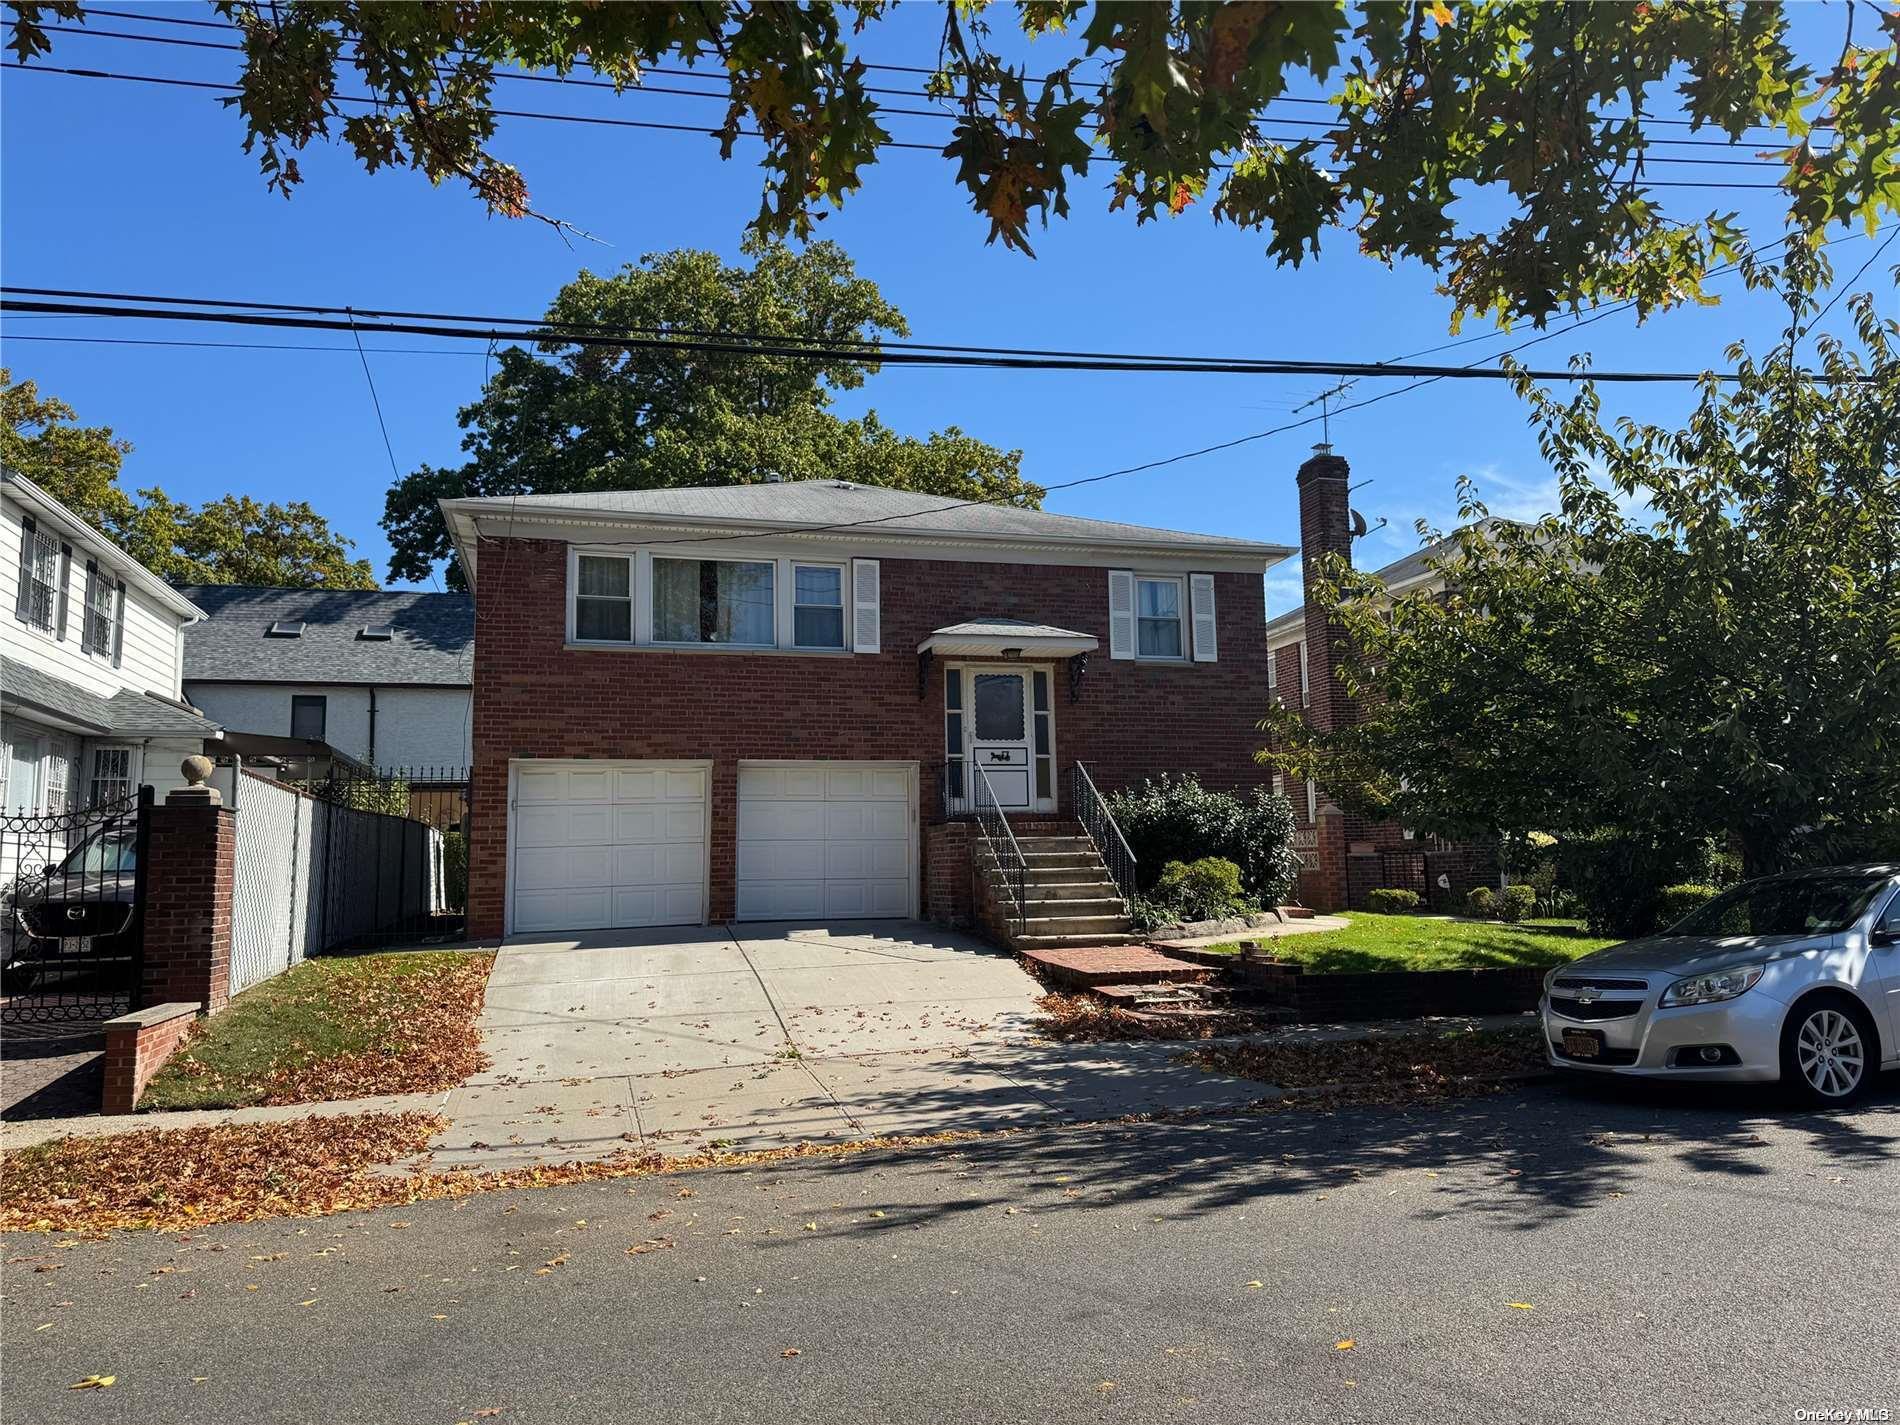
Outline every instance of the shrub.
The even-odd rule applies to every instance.
[[[1694,883],[1680,883],[1661,888],[1658,901],[1658,927],[1671,926],[1717,895],[1716,887]]]
[[[1521,921],[1531,914],[1537,903],[1537,891],[1534,886],[1525,884],[1513,884],[1502,889],[1495,898],[1497,917],[1510,924]]]
[[[1407,889],[1389,888],[1377,888],[1368,892],[1367,899],[1369,911],[1384,914],[1403,914],[1417,911],[1422,901],[1418,893]]]
[[[1724,855],[1713,843],[1703,840],[1662,841],[1608,827],[1589,835],[1565,838],[1558,846],[1558,864],[1563,882],[1576,893],[1587,926],[1595,934],[1632,937],[1648,933],[1660,923],[1662,888],[1679,883],[1707,883],[1723,870]]]
[[[1293,817],[1289,802],[1261,788],[1249,794],[1206,790],[1192,774],[1165,774],[1129,789],[1106,795],[1107,804],[1137,860],[1137,877],[1142,891],[1152,891],[1168,863],[1218,856],[1237,866],[1245,893],[1262,904],[1283,902],[1293,889],[1299,862],[1292,848]]]
[[[1188,921],[1217,919],[1248,908],[1242,889],[1239,869],[1232,861],[1217,857],[1204,857],[1191,862],[1171,861],[1165,865],[1156,883],[1154,900],[1174,911],[1176,919]]]
[[[1475,919],[1493,919],[1497,911],[1496,896],[1492,888],[1486,885],[1480,885],[1472,888],[1466,895],[1464,909],[1467,917]]]
[[[444,900],[447,907],[456,910],[465,910],[468,872],[468,851],[466,834],[460,831],[444,831],[443,836]]]

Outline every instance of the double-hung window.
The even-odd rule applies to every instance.
[[[793,564],[793,643],[797,648],[843,650],[845,623],[843,597],[843,566]]]
[[[574,636],[577,641],[631,642],[633,635],[633,560],[631,556],[580,554],[577,558],[574,616]]]
[[[655,644],[696,644],[771,648],[776,645],[775,566],[773,562],[708,559],[676,559],[656,556],[652,561],[652,636]]]
[[[1298,645],[1298,655],[1301,703],[1303,707],[1310,704],[1310,687],[1308,667],[1308,644],[1302,640]]]
[[[115,584],[110,575],[96,564],[88,563],[87,571],[82,647],[84,651],[104,657],[117,657],[121,621],[123,616],[123,586]]]
[[[1182,659],[1185,653],[1183,618],[1183,580],[1172,577],[1141,577],[1136,578],[1137,657],[1144,659]]]
[[[59,542],[40,529],[30,520],[23,520],[19,583],[15,617],[33,627],[49,632],[54,630],[58,588],[60,549]]]

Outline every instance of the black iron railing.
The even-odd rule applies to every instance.
[[[988,872],[995,876],[1011,899],[1016,932],[1022,934],[1026,927],[1027,863],[985,770],[972,762],[964,772],[968,781],[969,805],[977,823],[988,858]]]
[[[1136,858],[1082,762],[1071,763],[1068,774],[1068,799],[1070,810],[1094,843],[1127,909],[1132,911],[1132,902],[1136,892]]]

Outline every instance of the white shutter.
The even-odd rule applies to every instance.
[[[1214,577],[1210,574],[1197,573],[1189,575],[1191,616],[1193,640],[1193,660],[1200,662],[1217,662],[1217,650]]]
[[[852,561],[852,592],[854,613],[853,632],[853,651],[857,653],[880,653],[881,622],[880,603],[880,566],[877,560],[859,558]]]
[[[1134,576],[1131,570],[1109,570],[1108,574],[1109,594],[1109,642],[1111,659],[1126,660],[1134,658],[1136,653]]]

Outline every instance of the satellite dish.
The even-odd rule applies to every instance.
[[[1362,537],[1368,533],[1368,525],[1364,516],[1356,510],[1349,511],[1352,537]]]

